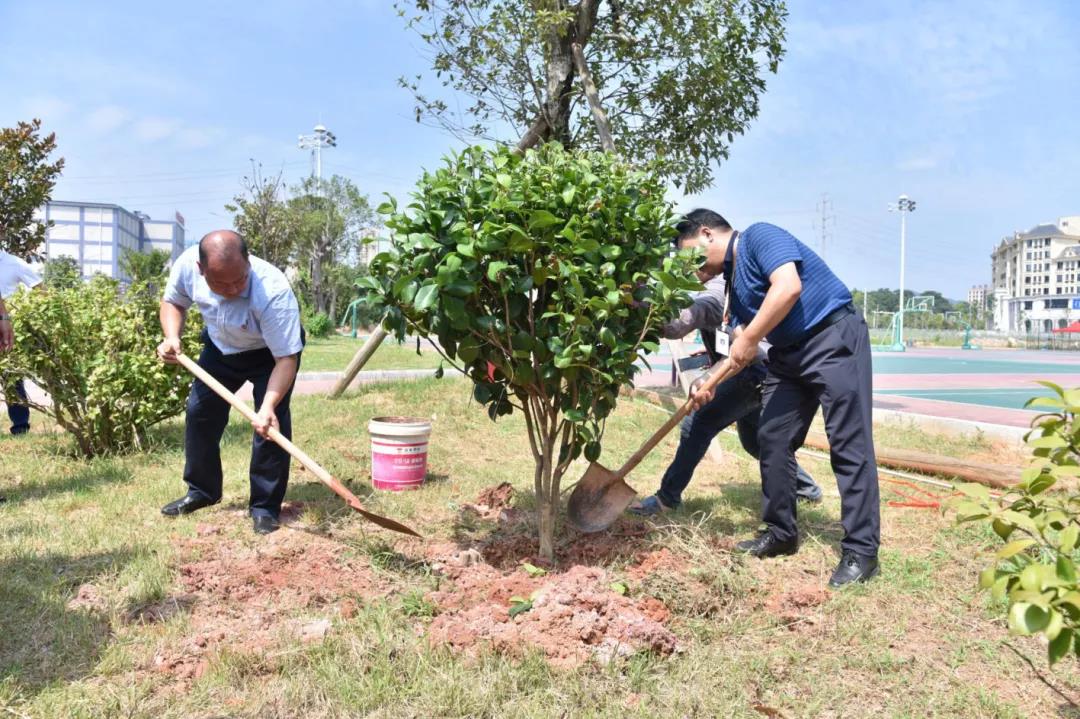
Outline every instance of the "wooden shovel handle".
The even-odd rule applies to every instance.
[[[678,410],[639,448],[615,474],[619,479],[623,478],[637,466],[673,428],[679,424],[693,408],[692,398],[688,398]],[[732,365],[730,358],[726,358],[720,366],[712,372],[698,391],[704,391],[711,390],[722,381],[738,373],[739,370]]]
[[[281,447],[311,472],[330,489],[355,509],[365,511],[357,497],[316,462],[275,428],[271,427],[268,433],[269,438]],[[191,358],[178,352],[176,356],[179,363],[242,414],[250,421],[256,421],[256,413]]]

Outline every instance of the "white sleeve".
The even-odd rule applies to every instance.
[[[192,289],[191,267],[190,263],[184,262],[178,258],[171,269],[163,294],[163,300],[184,309],[189,308],[194,301],[191,295]]]

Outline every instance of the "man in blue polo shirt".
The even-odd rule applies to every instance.
[[[768,372],[762,390],[762,408],[758,435],[765,529],[757,537],[738,543],[738,549],[761,558],[795,553],[800,545],[796,521],[795,450],[802,445],[819,403],[823,411],[833,467],[841,497],[841,517],[845,535],[841,543],[842,558],[829,583],[832,588],[870,579],[878,573],[877,553],[880,541],[879,489],[872,434],[872,370],[868,330],[864,319],[855,311],[849,291],[815,253],[782,228],[758,222],[737,233],[722,216],[709,210],[696,210],[688,214],[677,239],[681,247],[699,248],[704,256],[703,272],[709,277],[724,273],[725,262],[731,263],[730,316],[735,329],[730,348],[731,362],[741,370],[756,361],[760,341],[770,342]],[[704,406],[713,395],[699,390],[694,395],[695,406]]]
[[[275,531],[288,480],[289,455],[267,436],[272,426],[291,439],[290,398],[304,343],[297,300],[282,271],[249,253],[244,239],[234,232],[220,229],[203,237],[198,246],[187,249],[173,264],[161,304],[160,320],[165,339],[157,349],[163,362],[175,364],[186,313],[193,304],[199,308],[205,325],[201,338],[203,347],[198,363],[231,391],[236,391],[247,381],[252,382],[257,414],[250,466],[250,512],[255,533],[266,534]],[[166,517],[187,514],[220,501],[222,494],[221,438],[228,420],[229,404],[198,379],[194,379],[187,403],[184,479],[188,486],[187,495],[161,508]]]

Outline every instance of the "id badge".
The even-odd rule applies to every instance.
[[[716,330],[715,347],[716,351],[720,356],[727,357],[729,356],[730,346],[730,333],[722,329]]]

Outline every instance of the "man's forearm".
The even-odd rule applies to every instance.
[[[292,355],[275,359],[275,364],[268,381],[267,389],[263,402],[263,406],[276,407],[281,400],[288,392],[292,386],[295,379],[298,367],[298,355]]]
[[[761,342],[775,327],[781,323],[798,300],[801,293],[801,283],[785,282],[771,285],[757,314],[749,325],[743,331],[750,341]]]
[[[166,301],[162,301],[160,305],[159,314],[160,323],[163,331],[163,336],[167,339],[174,338],[178,338],[182,335],[186,311],[178,306]]]

